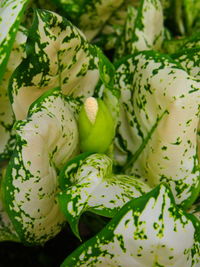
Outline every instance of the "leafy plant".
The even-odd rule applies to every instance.
[[[74,252],[62,263],[61,267],[68,266],[134,266],[138,267],[143,266],[199,266],[199,259],[198,255],[200,247],[199,236],[199,221],[192,216],[187,214],[177,207],[174,201],[173,196],[169,188],[165,184],[161,184],[150,192],[140,198],[134,199],[127,203],[106,227],[98,234],[93,238],[85,243]],[[178,242],[181,237],[182,243]]]
[[[200,171],[199,167],[200,147],[199,105],[200,101],[200,63],[199,59],[200,45],[200,30],[199,1],[187,0],[136,0],[98,1],[54,0],[47,2],[40,0],[2,0],[0,4],[0,181],[0,242],[7,241],[36,247],[42,252],[31,261],[39,267],[56,265],[51,257],[46,257],[42,251],[48,242],[58,242],[55,247],[65,247],[68,241],[68,250],[62,258],[67,257],[60,266],[97,266],[150,267],[154,266],[199,267],[200,245],[199,196],[200,190]],[[72,234],[79,238],[71,245]],[[59,241],[58,236],[62,236],[64,244]]]

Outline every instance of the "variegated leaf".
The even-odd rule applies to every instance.
[[[8,159],[13,151],[15,142],[14,132],[12,130],[13,125],[14,121],[14,117],[9,99],[7,90],[9,81],[10,78],[12,73],[17,66],[21,61],[24,56],[24,50],[25,46],[24,45],[26,41],[26,31],[24,28],[20,27],[17,33],[12,49],[6,69],[6,72],[4,73],[2,81],[0,83],[0,161]]]
[[[0,242],[5,241],[10,241],[19,242],[20,240],[12,224],[10,219],[5,211],[4,207],[3,206],[1,199],[0,201]]]
[[[21,19],[24,13],[25,8],[29,0],[1,0],[0,5],[0,30],[1,34],[0,35],[0,81],[2,80],[4,72],[5,72],[7,63],[18,29],[20,22]]]
[[[68,17],[72,19],[73,23],[77,26],[83,31],[86,36],[88,40],[92,40],[98,33],[102,28],[103,26],[110,17],[115,10],[125,1],[123,0],[91,0],[89,1],[85,0],[81,1],[71,0],[54,0],[54,2],[58,4],[66,13]]]
[[[112,15],[105,24],[101,31],[93,41],[94,44],[95,42],[98,46],[103,47],[104,50],[116,49],[118,45],[118,40],[123,33],[124,24],[125,24],[128,13],[128,8],[137,8],[139,4],[140,0],[126,0]]]
[[[199,255],[200,251],[200,242],[199,233],[200,221],[178,208],[175,204],[173,197],[169,188],[162,184],[149,193],[139,198],[132,200],[124,206],[112,220],[100,233],[77,249],[62,263],[61,267],[68,267],[89,266],[93,267],[108,266],[131,267],[157,266],[168,267],[172,266],[181,267],[198,267],[200,263]]]
[[[2,200],[2,196],[0,196],[0,242],[5,241],[13,241],[18,242],[19,240],[19,238],[11,222],[9,217],[8,216],[4,208]],[[2,178],[5,171],[6,166],[0,168],[0,185],[2,182]]]
[[[25,27],[30,28],[32,24],[34,14],[33,10],[36,9],[43,9],[55,12],[59,14],[61,11],[55,3],[54,4],[52,0],[51,1],[41,0],[29,0],[29,3],[25,11],[24,17],[23,18],[21,24],[27,26]]]
[[[101,154],[93,154],[87,157],[87,154],[82,156],[78,156],[77,161],[75,158],[65,166],[61,173],[60,182],[63,189],[66,183],[65,189],[58,195],[61,209],[65,215],[74,233],[79,237],[78,222],[82,213],[88,210],[95,213],[108,217],[113,217],[125,203],[127,203],[130,199],[138,197],[147,192],[150,191],[150,187],[134,177],[125,175],[117,175],[112,173],[112,161],[108,156]]]
[[[200,84],[193,80],[177,63],[166,56],[152,51],[144,51],[123,61],[119,66],[117,70],[115,79],[116,85],[121,89],[121,101],[120,122],[116,139],[116,161],[120,164],[125,165],[124,170],[129,174],[133,174],[140,177],[146,178],[149,184],[154,186],[163,181],[167,182],[171,187],[177,203],[187,206],[191,205],[197,196],[200,189],[200,185],[197,150],[197,130],[199,118]]]
[[[182,47],[180,48],[184,49],[197,48],[199,48],[200,46],[200,34],[198,33],[193,33],[195,34],[190,37],[185,39],[185,41]]]
[[[118,45],[116,49],[115,56],[115,58],[119,58],[132,53],[132,40],[134,32],[135,21],[138,14],[138,10],[134,7],[133,6],[129,6],[127,10],[127,16],[125,22],[123,31],[121,35],[118,39]]]
[[[180,63],[183,68],[188,72],[188,74],[192,76],[199,81],[200,81],[200,46],[199,48],[195,48],[187,49],[173,55],[172,56],[176,61]]]
[[[63,94],[84,97],[90,96],[97,92],[100,86],[99,83],[102,78],[111,79],[108,73],[99,73],[99,64],[103,61],[105,70],[109,69],[109,74],[113,67],[109,61],[104,62],[105,57],[98,48],[90,45],[85,39],[82,33],[66,19],[52,12],[43,10],[36,10],[34,22],[29,32],[27,43],[27,56],[18,67],[14,73],[9,88],[13,109],[17,119],[24,119],[31,103],[35,100],[44,92],[57,86],[61,88]]]
[[[164,34],[163,19],[163,13],[162,6],[159,0],[142,0],[139,7],[136,13],[136,9],[129,9],[129,14],[127,17],[126,25],[125,26],[124,35],[121,40],[121,42],[116,53],[116,57],[119,58],[126,55],[132,54],[137,51],[148,50],[154,49],[159,50],[162,44]]]
[[[173,55],[172,56],[175,60],[179,62],[183,68],[187,71],[187,73],[193,77],[200,83],[200,47],[196,48],[193,48],[187,49]],[[198,159],[200,159],[200,121],[199,123],[197,133],[198,154]]]
[[[60,211],[56,198],[58,191],[58,181],[57,172],[62,168],[66,161],[78,153],[79,149],[77,124],[72,110],[69,104],[70,98],[63,97],[59,89],[47,92],[31,105],[27,119],[22,121],[17,121],[15,128],[17,132],[17,141],[15,151],[9,163],[3,185],[3,192],[5,207],[18,234],[23,242],[31,244],[42,244],[57,234],[66,220]]]

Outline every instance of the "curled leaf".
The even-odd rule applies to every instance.
[[[99,69],[102,61],[104,62],[104,57],[98,48],[89,44],[82,33],[66,19],[53,12],[36,9],[33,24],[29,31],[27,42],[27,56],[15,71],[10,82],[9,90],[12,106],[17,119],[25,119],[30,104],[34,101],[46,91],[59,86],[64,95],[70,95],[82,97],[83,99],[94,94],[98,94],[98,90],[101,84],[101,80],[107,76],[107,80],[111,80],[107,71],[107,65],[113,65],[106,60],[104,69],[105,73],[100,73]]]
[[[79,219],[82,213],[88,210],[89,211],[108,217],[113,217],[123,205],[131,199],[143,195],[151,189],[147,185],[134,177],[125,175],[117,175],[112,173],[112,160],[104,154],[93,154],[86,157],[88,155],[84,154],[76,159],[74,159],[65,166],[61,174],[60,181],[63,189],[58,197],[60,206],[68,221],[74,233],[79,237],[78,226]],[[66,185],[64,189],[64,184]]]
[[[121,91],[121,108],[120,113],[119,126],[116,138],[115,156],[116,160],[119,164],[124,165],[124,170],[128,174],[132,174],[146,179],[152,187],[164,181],[168,183],[172,189],[175,198],[178,203],[189,207],[197,197],[200,189],[197,147],[197,131],[199,120],[199,105],[200,93],[199,84],[181,68],[181,66],[167,56],[151,51],[144,51],[128,58],[121,62],[117,70],[115,80]]]
[[[160,50],[162,43],[164,35],[163,18],[163,13],[162,6],[159,0],[151,1],[153,0],[142,0],[137,10],[134,8],[129,8],[125,26],[123,35],[122,35],[120,43],[116,52],[116,57],[119,58],[126,55],[132,54],[137,51],[156,49],[154,50]]]
[[[106,22],[111,16],[116,9],[125,1],[123,0],[95,0],[89,1],[85,0],[81,1],[69,0],[54,0],[54,2],[58,4],[66,13],[67,15],[73,22],[77,26],[83,31],[86,36],[88,40],[92,40],[98,33]]]
[[[2,161],[10,158],[10,156],[14,149],[15,139],[15,135],[12,129],[14,122],[14,116],[7,91],[9,80],[13,71],[21,61],[23,58],[25,53],[24,48],[26,40],[26,31],[24,28],[20,27],[18,31],[11,51],[10,55],[2,81],[0,83],[0,161]]]
[[[58,176],[57,172],[62,168],[65,162],[78,153],[79,149],[77,124],[72,110],[69,104],[70,98],[64,98],[59,89],[48,92],[32,104],[26,120],[18,121],[15,125],[17,139],[15,151],[9,163],[2,186],[5,208],[20,238],[24,243],[33,244],[42,244],[54,236],[60,231],[65,219],[60,210],[56,198],[59,189],[58,184]]]
[[[62,263],[61,267],[75,266],[115,266],[132,267],[155,266],[198,267],[200,262],[199,260],[200,244],[199,231],[200,221],[177,207],[172,194],[168,186],[161,184],[150,192],[145,195],[131,201],[126,204],[103,230],[94,237],[85,243],[77,249]]]
[[[1,31],[0,38],[0,82],[6,69],[7,62],[9,58],[10,53],[19,27],[20,21],[24,13],[24,11],[29,0],[2,0],[0,3],[0,33]]]

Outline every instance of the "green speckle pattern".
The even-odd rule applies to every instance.
[[[22,242],[30,244],[42,244],[54,236],[60,231],[65,219],[60,210],[56,198],[59,189],[58,184],[58,177],[57,173],[70,158],[78,154],[79,150],[78,133],[77,124],[71,108],[69,104],[70,98],[63,97],[59,89],[47,92],[34,102],[29,109],[27,120],[17,121],[15,125],[16,135],[17,139],[15,151],[9,163],[4,181],[2,187],[4,199],[5,207]]]
[[[199,232],[200,222],[195,218],[187,214],[176,206],[171,191],[165,184],[161,184],[153,190],[145,195],[133,200],[126,204],[103,230],[93,238],[84,244],[75,251],[62,263],[61,267],[71,267],[86,266],[97,267],[110,266],[127,267],[132,266],[136,267],[153,266],[159,266],[168,267],[172,266],[181,267],[198,267],[200,263],[199,258],[200,245]]]
[[[84,159],[79,157],[66,166],[65,171],[62,172],[60,179],[62,187],[63,188],[64,180],[66,184],[66,189],[61,192],[59,196],[59,201],[61,208],[67,219],[72,229],[77,236],[79,235],[78,230],[78,222],[82,213],[88,210],[101,215],[109,217],[113,217],[125,203],[127,203],[130,199],[138,197],[150,191],[150,187],[134,177],[123,175],[116,175],[112,173],[112,161],[108,156],[101,154],[93,154]]]
[[[105,23],[110,17],[115,10],[125,1],[123,0],[89,0],[91,1],[85,0],[78,1],[74,0],[54,0],[54,2],[59,4],[61,8],[63,8],[66,13],[68,17],[70,17],[73,22],[83,31],[86,36],[88,40],[92,40],[98,33],[102,28]]]
[[[119,8],[114,11],[109,19],[107,20],[102,29],[98,35],[93,41],[93,42],[98,44],[99,46],[104,48],[106,50],[114,49],[118,47],[118,40],[123,33],[124,27],[128,14],[128,8],[130,7],[134,7],[138,6],[138,4],[139,0],[125,0],[119,7]]]
[[[196,80],[200,82],[200,46],[199,48],[195,48],[187,49],[183,50],[183,51],[173,55],[171,56],[180,63],[183,68],[187,71],[189,75],[193,76]]]
[[[11,222],[11,221],[8,216],[3,207],[3,204],[1,200],[0,201],[0,242],[5,241],[10,241],[19,242],[20,240]]]
[[[121,38],[121,40],[116,52],[116,58],[120,58],[126,55],[132,54],[137,51],[156,49],[154,50],[160,50],[163,40],[164,36],[163,17],[162,7],[159,0],[142,0],[137,10],[132,7],[129,8],[125,26],[123,35]]]
[[[66,19],[50,11],[36,9],[33,24],[29,31],[26,50],[27,50],[27,56],[15,71],[11,80],[9,88],[11,102],[15,115],[17,119],[25,119],[30,104],[40,96],[44,92],[55,87],[59,86],[65,95],[81,96],[84,98],[93,95],[96,87],[99,81],[99,77],[97,49],[96,47],[89,44],[81,32]]]
[[[20,240],[14,228],[8,215],[5,210],[2,199],[2,197],[0,194],[0,242],[5,241],[12,241],[16,242],[20,241]],[[3,173],[5,173],[5,170],[6,166],[0,168],[0,184],[2,183]]]
[[[2,0],[0,3],[0,56],[0,81],[2,80],[4,72],[5,72],[8,59],[17,33],[21,18],[22,18],[26,6],[29,1],[27,0]]]
[[[20,27],[17,33],[7,65],[5,73],[4,73],[2,81],[0,83],[0,139],[0,161],[2,161],[8,159],[13,151],[15,143],[15,140],[14,133],[12,130],[13,125],[14,121],[14,117],[11,105],[9,99],[7,90],[9,81],[10,78],[12,73],[17,66],[21,61],[24,56],[25,52],[26,31],[24,28]]]
[[[199,119],[199,108],[200,90],[199,83],[193,79],[177,63],[166,56],[156,52],[150,51],[145,51],[129,57],[120,64],[116,72],[115,82],[115,86],[119,86],[121,92],[119,125],[115,143],[115,157],[118,164],[125,165],[124,169],[127,174],[132,174],[146,179],[150,185],[154,186],[164,181],[170,185],[177,203],[189,206],[195,199],[198,195],[200,184],[197,153],[197,131]]]

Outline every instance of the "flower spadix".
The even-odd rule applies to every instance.
[[[107,151],[111,143],[114,136],[114,122],[110,112],[105,104],[101,99],[97,99],[93,97],[88,97],[84,103],[81,109],[79,116],[78,125],[79,125],[80,141],[81,150],[85,152],[97,152],[102,153]]]

